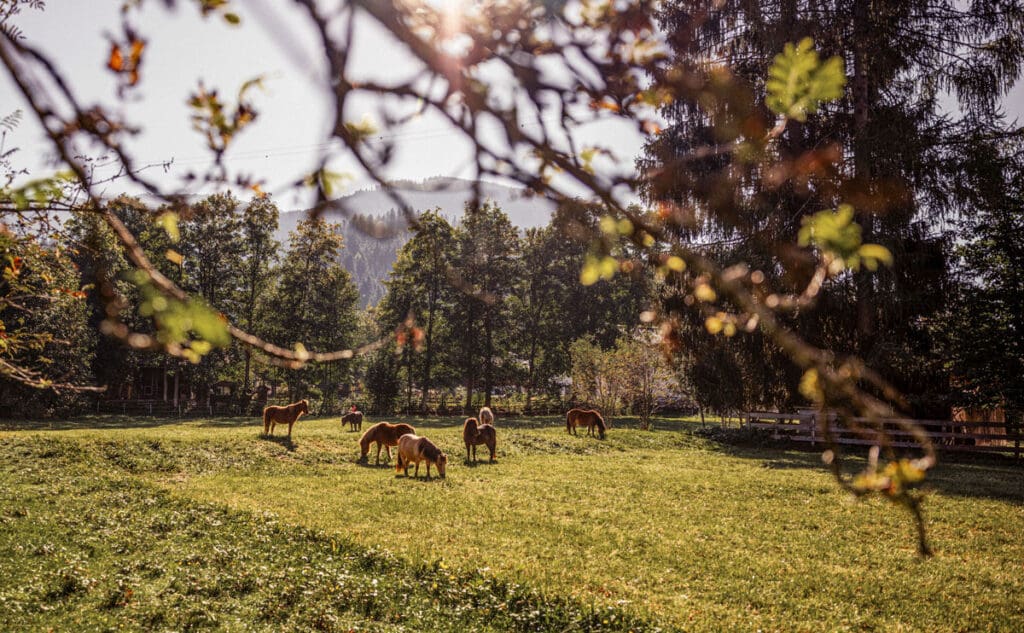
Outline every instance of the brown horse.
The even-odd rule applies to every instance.
[[[600,439],[605,439],[606,424],[598,411],[594,410],[575,409],[568,410],[566,420],[567,428],[567,432],[576,435],[576,426],[588,426],[588,436],[593,436],[595,427],[598,429]]]
[[[407,477],[410,464],[415,463],[416,467],[414,476],[418,478],[418,469],[421,461],[427,461],[427,478],[430,479],[430,464],[436,465],[440,478],[445,478],[445,471],[448,457],[436,447],[429,439],[412,434],[406,434],[399,437],[396,465],[396,472],[404,472]]]
[[[286,406],[278,406],[274,405],[266,407],[263,412],[264,434],[272,436],[277,423],[288,424],[288,437],[291,437],[293,425],[302,414],[308,414],[309,410],[308,405],[308,401],[304,399],[298,402],[290,404]]]
[[[485,406],[480,409],[478,416],[481,424],[489,425],[493,425],[495,417],[493,413],[490,408]]]
[[[381,422],[369,427],[359,440],[361,451],[360,461],[366,460],[371,443],[377,442],[376,464],[378,464],[382,445],[386,450],[388,459],[391,459],[390,447],[398,445],[398,440],[402,435],[415,433],[415,428],[405,423],[395,424]]]
[[[342,425],[347,423],[350,424],[350,430],[355,431],[360,430],[363,419],[363,413],[359,411],[353,411],[342,416],[341,421]]]
[[[476,463],[476,446],[483,444],[487,446],[490,452],[490,462],[495,462],[496,442],[496,431],[493,425],[487,424],[478,425],[477,419],[471,417],[464,420],[463,438],[466,446],[467,456],[467,461],[471,460]],[[469,452],[472,446],[472,456]]]

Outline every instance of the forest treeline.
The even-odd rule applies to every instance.
[[[499,390],[523,392],[527,398],[561,392],[571,371],[570,346],[581,338],[609,348],[651,307],[651,280],[638,275],[621,275],[611,282],[585,286],[579,280],[588,245],[567,237],[583,214],[557,216],[548,227],[519,232],[499,208],[490,203],[467,213],[455,227],[435,210],[421,214],[415,230],[406,231],[381,302],[362,310],[357,282],[343,263],[352,260],[338,224],[311,217],[299,223],[286,245],[274,240],[280,211],[268,196],[243,202],[229,194],[216,194],[192,205],[169,221],[170,209],[146,209],[139,200],[123,197],[108,206],[138,237],[139,244],[161,273],[198,298],[215,313],[274,344],[323,351],[373,347],[372,351],[332,363],[312,363],[298,369],[276,366],[251,348],[234,342],[198,355],[167,356],[147,349],[161,333],[154,325],[173,306],[138,282],[107,224],[97,214],[72,217],[24,275],[53,275],[40,267],[66,260],[45,255],[64,251],[70,264],[60,269],[66,288],[83,288],[79,296],[50,304],[40,328],[68,333],[39,351],[65,366],[64,380],[107,386],[104,394],[46,393],[12,382],[4,386],[8,401],[19,400],[40,414],[88,409],[93,398],[142,398],[134,384],[145,369],[172,373],[187,400],[205,404],[218,384],[233,383],[240,393],[251,393],[259,384],[281,385],[291,399],[314,398],[320,411],[337,411],[345,398],[379,412],[425,406],[429,395],[446,394],[454,407],[456,392],[469,406]],[[133,332],[128,345],[109,335],[115,327]],[[150,397],[167,398],[165,386]]]
[[[528,399],[562,391],[573,377],[569,399],[598,401],[602,375],[631,364],[594,361],[604,352],[624,358],[630,341],[642,342],[648,359],[665,353],[671,390],[714,412],[804,406],[811,401],[850,412],[867,410],[864,393],[917,417],[943,418],[957,405],[1000,407],[1018,421],[1024,402],[1024,131],[999,106],[1024,69],[1024,5],[1017,0],[992,5],[912,1],[760,2],[692,0],[603,16],[640,37],[663,33],[656,56],[624,45],[637,58],[610,65],[603,88],[585,90],[593,110],[632,118],[648,139],[633,177],[622,181],[642,202],[627,210],[593,174],[594,160],[609,149],[593,147],[517,176],[524,185],[546,191],[552,165],[569,172],[607,204],[564,201],[548,227],[520,233],[492,203],[466,213],[455,225],[428,210],[402,246],[379,301],[360,310],[358,285],[341,261],[360,256],[330,223],[310,218],[282,245],[272,238],[279,211],[267,196],[243,202],[223,193],[191,205],[150,210],[127,198],[105,203],[166,277],[202,302],[177,301],[127,262],[99,209],[75,207],[60,231],[22,223],[24,208],[49,213],[72,188],[56,177],[19,186],[10,151],[0,154],[4,301],[0,315],[0,397],[17,413],[77,411],[147,371],[171,372],[197,401],[225,381],[248,393],[258,381],[284,385],[290,397],[312,396],[324,412],[337,409],[352,392],[377,411],[422,405],[437,392],[471,405],[509,389]],[[289,351],[373,348],[336,362],[284,367],[228,338],[220,318]],[[104,395],[50,387],[56,384],[109,386]],[[344,139],[355,152],[361,148],[351,128]],[[584,357],[602,372],[580,373]],[[0,129],[18,125],[12,114],[0,120]],[[521,50],[507,59],[533,59]],[[239,130],[222,128],[223,140]]]
[[[274,240],[280,211],[269,196],[242,201],[229,194],[215,194],[190,206],[168,223],[169,208],[153,210],[126,196],[108,206],[138,237],[140,245],[162,272],[226,319],[278,346],[323,351],[368,348],[350,359],[291,368],[275,365],[248,346],[228,341],[205,354],[176,357],[148,350],[167,302],[138,281],[108,226],[98,215],[76,215],[20,265],[23,283],[57,277],[69,291],[57,300],[40,302],[32,328],[62,333],[36,353],[63,368],[62,379],[106,387],[103,393],[46,392],[6,380],[3,385],[5,401],[20,404],[14,410],[39,415],[91,411],[95,399],[143,397],[135,385],[146,369],[176,376],[183,402],[208,403],[217,385],[230,383],[243,395],[270,383],[290,399],[313,398],[319,412],[335,412],[353,403],[374,412],[427,411],[444,402],[450,410],[490,404],[492,395],[516,395],[525,409],[536,400],[585,403],[648,415],[660,405],[689,405],[724,414],[752,408],[804,406],[799,370],[755,332],[714,337],[678,329],[665,341],[663,331],[644,326],[665,302],[677,301],[677,289],[652,267],[641,265],[642,252],[619,251],[615,270],[603,270],[585,236],[617,233],[616,222],[594,223],[593,204],[563,205],[547,227],[519,231],[493,202],[471,209],[455,225],[436,211],[422,212],[415,227],[383,241],[401,245],[379,302],[363,309],[357,280],[344,266],[354,255],[342,235],[342,225],[313,217],[299,223],[286,245]],[[891,379],[903,379],[909,399],[926,403],[918,415],[947,416],[951,405],[977,403],[956,389],[955,359],[948,354],[952,340],[965,339],[977,350],[975,324],[950,319],[961,305],[979,309],[968,297],[998,291],[998,275],[980,287],[979,275],[994,273],[985,254],[995,242],[984,233],[958,250],[964,255],[959,269],[932,268],[927,274],[941,275],[949,302],[932,305],[927,318],[903,324],[914,336],[901,340],[900,364],[883,369]],[[854,295],[839,281],[816,308],[794,316],[794,325],[809,319],[834,348],[859,343],[850,322]],[[130,346],[109,335],[118,326],[135,333]],[[918,386],[907,380],[906,366],[929,375]],[[596,265],[596,279],[585,276]],[[150,398],[168,398],[158,390]]]

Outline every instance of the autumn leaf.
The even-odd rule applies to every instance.
[[[111,50],[107,64],[108,68],[116,72],[121,72],[124,67],[124,59],[119,46],[115,43],[111,43]]]

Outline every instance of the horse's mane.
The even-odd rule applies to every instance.
[[[465,420],[464,425],[464,432],[469,429],[477,430],[479,428],[478,419],[470,417]]]
[[[299,414],[305,413],[309,413],[308,401],[304,399],[284,406],[275,405],[267,406],[264,410],[264,415],[265,419],[269,416],[275,420],[281,419],[282,415],[293,420],[297,418]]]
[[[360,445],[364,447],[368,446],[370,442],[378,441],[377,437],[382,434],[392,431],[405,431],[405,433],[415,433],[414,427],[405,423],[399,423],[393,424],[386,422],[379,422],[368,428],[362,435],[359,441]]]
[[[433,462],[437,462],[444,454],[435,444],[425,437],[421,436],[418,441],[420,454],[426,459]]]
[[[601,415],[598,411],[594,410],[592,412],[596,420],[596,424],[601,431],[605,431],[606,427],[605,423]]]
[[[378,425],[373,425],[364,432],[360,437],[359,442],[362,447],[367,447],[372,440],[369,436],[377,430]]]

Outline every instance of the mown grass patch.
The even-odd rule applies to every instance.
[[[0,489],[0,558],[5,572],[0,576],[0,630],[105,630],[118,629],[184,631],[207,629],[296,631],[403,630],[660,630],[652,621],[626,610],[541,594],[533,588],[472,569],[454,569],[438,559],[412,562],[397,558],[385,548],[361,546],[343,535],[325,533],[283,521],[272,514],[231,510],[223,504],[194,501],[158,487],[137,475],[142,464],[152,465],[152,474],[164,474],[171,465],[209,469],[211,459],[196,460],[180,442],[126,440],[104,443],[46,437],[0,438],[3,479]],[[238,468],[239,461],[233,456],[216,462],[227,468]],[[177,449],[179,459],[170,463],[164,454]]]
[[[523,421],[499,419],[498,463],[465,464],[459,419],[407,420],[450,454],[448,479],[411,480],[358,460],[357,434],[342,429],[336,420],[302,420],[292,441],[262,439],[253,419],[215,427],[203,421],[143,428],[0,435],[3,453],[13,457],[22,492],[43,486],[51,498],[81,494],[98,473],[156,501],[139,509],[173,535],[188,529],[166,516],[166,508],[197,508],[243,520],[244,529],[224,520],[202,533],[223,549],[272,512],[277,529],[306,536],[282,549],[271,540],[255,542],[240,568],[274,570],[294,559],[323,557],[325,547],[384,556],[391,566],[373,576],[427,605],[439,600],[437,611],[425,610],[416,625],[424,630],[447,630],[443,614],[470,628],[552,630],[555,620],[582,631],[585,616],[613,629],[657,625],[694,630],[1024,630],[1024,545],[1018,533],[1024,522],[1024,468],[998,463],[941,464],[931,479],[935,491],[925,505],[936,558],[919,560],[909,517],[881,502],[855,503],[838,489],[815,454],[768,447],[725,447],[693,435],[690,421],[664,421],[654,433],[638,431],[626,421],[615,421],[606,441],[566,435],[563,420],[552,418]],[[483,618],[475,594],[463,597],[461,586],[509,586],[533,596],[531,605],[553,621]],[[46,591],[67,592],[55,603],[118,605],[118,580],[109,570],[61,585],[53,574],[35,602],[47,605]],[[298,627],[309,624],[311,602],[281,620],[268,620],[227,590],[211,598],[218,627],[235,621]],[[360,615],[359,607],[333,607],[333,624],[400,629],[409,623]],[[433,583],[402,584],[423,567],[457,579],[447,602],[438,599]],[[170,594],[161,580],[140,575],[145,596]],[[98,491],[88,512],[107,521],[121,504],[106,508]],[[215,576],[217,556],[208,553],[198,567]],[[142,570],[175,557],[156,549]],[[270,587],[253,589],[257,603],[274,595]],[[321,603],[345,605],[306,586]],[[135,554],[111,552],[109,561],[134,560]],[[56,515],[38,521],[43,526],[66,524]],[[8,516],[2,525],[25,525],[23,516]],[[27,517],[40,510],[22,500]],[[606,609],[620,619],[603,624]],[[71,559],[51,572],[75,568]],[[87,580],[101,577],[105,590]]]

